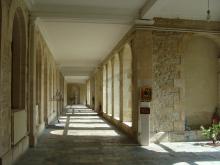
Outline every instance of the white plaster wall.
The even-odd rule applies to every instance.
[[[184,57],[184,62],[185,84],[185,99],[184,104],[186,115],[187,121],[191,128],[199,128],[200,125],[206,125],[211,123],[211,118],[217,104],[218,95],[217,90],[217,57],[219,54],[219,49],[215,43],[211,40],[206,38],[196,37],[190,41]]]

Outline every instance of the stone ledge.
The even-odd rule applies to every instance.
[[[200,141],[204,141],[208,139],[202,136],[202,132],[199,130],[193,130],[191,131],[187,131],[171,132],[165,132],[151,133],[150,143],[151,142],[155,143],[166,142],[187,142]]]

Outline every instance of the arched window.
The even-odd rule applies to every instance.
[[[26,83],[25,79],[26,73],[25,74],[26,56],[26,34],[25,29],[26,31],[24,17],[22,12],[20,8],[18,8],[15,14],[13,24],[12,40],[11,49],[12,55],[12,59],[11,86],[11,105],[12,109],[19,110],[24,110],[25,108],[25,89]]]
[[[120,119],[120,67],[119,54],[115,54],[114,59],[114,67],[113,71],[114,71],[114,97],[113,96],[114,102],[114,118],[118,120]]]
[[[104,66],[103,69],[103,112],[106,113],[107,112],[106,109],[107,109],[106,104],[107,103],[106,98],[107,85],[106,76],[107,78],[106,71],[106,66]]]
[[[108,67],[107,74],[108,72],[107,77],[108,77],[107,82],[108,86],[107,84],[108,87],[106,88],[108,89],[107,92],[107,100],[108,98],[107,105],[108,105],[107,110],[107,114],[110,116],[112,116],[112,64],[110,60],[108,63]]]
[[[130,45],[126,44],[123,49],[122,53],[123,71],[122,69],[123,77],[123,122],[130,126],[132,125],[132,54]]]

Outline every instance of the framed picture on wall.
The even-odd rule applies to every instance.
[[[147,86],[141,87],[141,88],[140,92],[141,90],[140,95],[140,101],[143,102],[151,102],[152,98],[152,88]]]

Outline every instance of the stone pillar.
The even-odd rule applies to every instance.
[[[111,108],[112,114],[112,118],[114,118],[114,77],[115,79],[114,74],[114,58],[110,59],[111,61],[111,66],[112,64],[111,70],[112,68],[111,75],[112,73],[111,78],[111,88],[112,86],[111,91],[111,95],[112,93],[111,98],[112,96],[111,101],[112,105]]]
[[[218,57],[218,112],[220,116],[220,57]]]
[[[137,30],[134,37],[132,41],[132,47],[131,45],[133,56],[133,65],[132,63],[133,71],[133,108],[132,115],[133,127],[134,134],[137,138],[138,128],[138,115],[140,96],[140,88],[144,86],[147,86],[152,87],[152,37],[152,33],[151,31],[141,30]],[[152,111],[151,114],[152,116]]]
[[[30,146],[35,146],[37,142],[36,132],[36,128],[35,126],[37,121],[34,119],[36,119],[35,115],[36,115],[35,111],[36,99],[36,66],[35,68],[36,64],[36,34],[35,32],[36,28],[35,19],[33,19],[30,21],[29,30],[30,28],[29,34],[30,38],[29,39],[29,47],[30,45],[29,52],[30,52],[29,59],[29,81],[29,87],[28,91],[32,91],[33,92],[28,92],[29,101],[28,106],[29,104],[30,116],[30,121],[29,119],[30,125]]]
[[[102,97],[101,88],[101,71],[98,69],[95,75],[95,109],[99,114],[100,112],[101,98]]]

